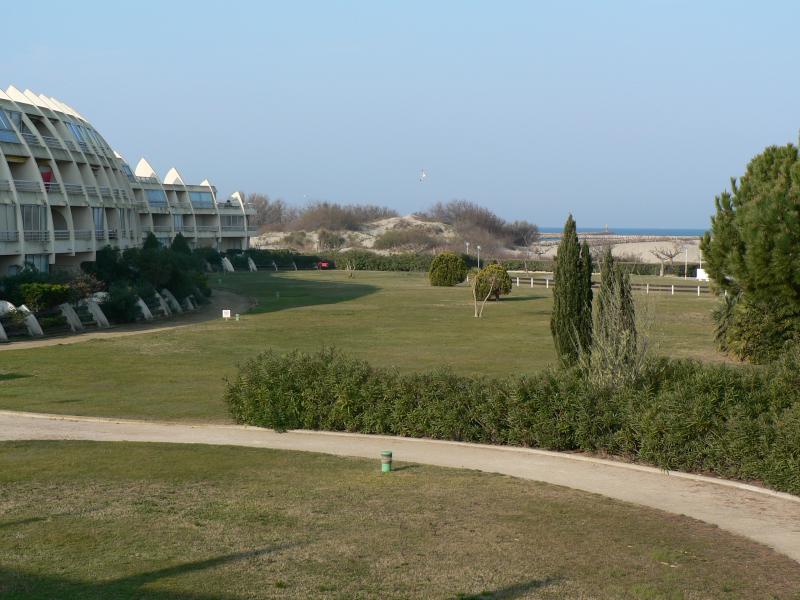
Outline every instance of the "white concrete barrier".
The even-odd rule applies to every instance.
[[[84,329],[83,324],[71,304],[67,303],[64,303],[58,306],[60,310],[71,330],[74,332],[80,331]]]
[[[169,305],[173,312],[179,314],[183,312],[183,310],[180,304],[171,291],[164,287],[161,291],[161,295],[166,299]]]
[[[140,310],[144,319],[148,321],[153,320],[153,315],[146,303],[145,303],[141,297],[137,297],[136,303]]]

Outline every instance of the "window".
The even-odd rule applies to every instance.
[[[45,206],[28,204],[21,204],[20,208],[22,215],[23,229],[26,231],[47,231],[47,214]]]
[[[19,139],[11,125],[11,120],[7,114],[2,110],[0,110],[0,142],[4,142],[19,143]]]
[[[220,218],[222,227],[242,229],[244,228],[244,216],[228,215],[220,215]]]
[[[167,206],[167,201],[166,196],[163,190],[155,189],[147,189],[145,191],[147,198],[149,206]]]
[[[16,239],[17,227],[16,210],[14,205],[10,204],[0,204],[0,241],[12,241]]]
[[[189,194],[192,205],[196,208],[213,208],[213,197],[211,192],[190,191]]]
[[[104,209],[101,207],[92,207],[92,212],[94,225],[96,231],[103,232],[104,230]]]
[[[24,261],[26,265],[31,267],[40,272],[47,273],[49,269],[49,254],[26,254]]]
[[[127,163],[122,163],[122,170],[130,181],[136,181],[135,177],[131,169]]]
[[[73,123],[67,120],[66,125],[72,133],[76,140],[80,143],[84,142],[84,138],[82,133],[80,127]]]
[[[174,214],[173,217],[173,227],[175,231],[182,231],[183,227],[183,215],[181,214]]]

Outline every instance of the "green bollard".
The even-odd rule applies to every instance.
[[[391,472],[392,468],[392,451],[381,451],[381,472],[386,473]]]

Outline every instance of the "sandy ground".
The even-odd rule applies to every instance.
[[[800,498],[744,484],[689,474],[666,472],[653,468],[571,454],[519,448],[358,434],[300,431],[281,433],[253,427],[230,425],[191,425],[0,411],[0,440],[80,440],[189,443],[257,447],[312,452],[374,459],[378,469],[381,450],[392,450],[396,461],[481,470],[570,487],[700,520],[766,545],[800,562]]]
[[[699,239],[687,239],[652,241],[636,241],[635,237],[614,240],[612,244],[612,255],[623,260],[628,259],[641,263],[658,264],[659,260],[651,251],[663,249],[670,249],[674,246],[681,251],[673,259],[676,264],[683,264],[687,259],[690,264],[697,264],[701,258]],[[533,257],[551,259],[555,256],[557,246],[549,243],[541,246],[534,247]]]
[[[210,299],[210,303],[195,311],[174,316],[166,320],[161,320],[114,327],[110,329],[88,331],[84,333],[52,337],[41,339],[34,339],[0,344],[0,352],[7,350],[16,350],[59,345],[74,344],[96,339],[105,339],[150,333],[183,327],[205,321],[221,318],[221,309],[231,309],[232,314],[247,312],[254,304],[251,300],[233,293],[221,290],[215,290]]]

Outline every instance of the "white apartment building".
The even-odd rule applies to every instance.
[[[187,184],[173,167],[161,180],[144,158],[133,169],[78,112],[58,100],[26,90],[22,92],[13,86],[0,93],[0,277],[17,272],[27,264],[43,272],[55,268],[76,268],[81,262],[94,260],[96,251],[110,244],[123,248],[139,246],[149,231],[166,244],[179,232],[195,247],[214,247],[220,250],[247,249],[249,234],[255,232],[248,224],[248,216],[255,214],[238,191],[222,202],[217,197],[216,188],[206,180],[198,185]]]

